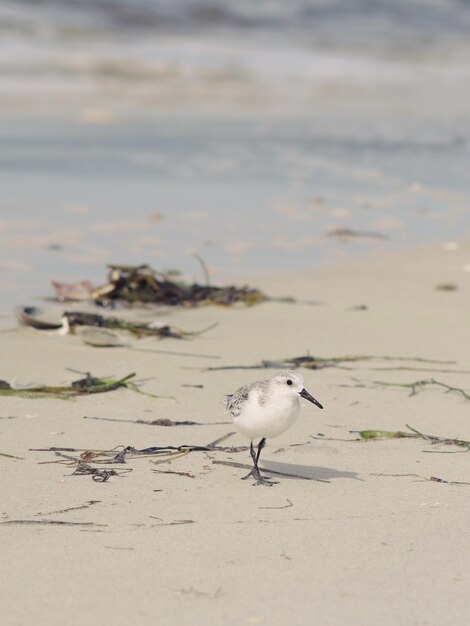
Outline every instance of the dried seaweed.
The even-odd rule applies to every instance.
[[[423,391],[426,387],[435,386],[445,389],[445,393],[456,393],[461,395],[466,400],[470,400],[470,395],[464,389],[449,385],[431,378],[432,379],[428,379],[415,381],[411,383],[392,383],[380,381],[373,381],[374,386],[389,387],[399,387],[411,390],[410,391],[409,396],[413,396]]]
[[[155,398],[162,397],[142,391],[138,385],[132,381],[136,374],[132,373],[120,379],[104,378],[95,377],[88,372],[85,377],[78,380],[74,381],[68,386],[53,386],[43,385],[20,388],[12,388],[9,383],[1,380],[0,391],[0,397],[5,396],[13,396],[34,399],[46,398],[67,399],[71,399],[80,396],[108,392],[121,388],[125,388],[144,395]]]
[[[310,435],[312,439],[326,441],[339,441],[348,443],[352,442],[385,440],[394,439],[422,439],[427,441],[433,445],[452,445],[466,449],[462,451],[470,451],[470,442],[462,439],[425,434],[406,423],[406,427],[412,432],[402,431],[393,431],[374,429],[369,429],[358,431],[350,431],[350,433],[359,435],[355,438],[342,438],[319,436]]]
[[[334,238],[340,240],[338,241],[346,242],[353,240],[361,239],[366,240],[387,240],[389,239],[388,235],[379,232],[354,230],[348,227],[340,227],[327,231],[326,236],[330,238]]]
[[[400,431],[371,430],[363,430],[358,432],[360,438],[365,440],[378,439],[386,439],[409,438],[413,438],[417,437],[417,435]]]
[[[78,326],[91,326],[115,330],[125,331],[129,332],[137,338],[147,337],[168,338],[172,338],[181,339],[193,336],[197,336],[217,326],[217,323],[211,325],[198,331],[187,331],[166,325],[158,327],[150,324],[130,322],[116,317],[80,312],[64,312],[64,317],[66,317],[71,330],[73,333]]]
[[[164,427],[183,426],[191,426],[195,425],[199,426],[216,425],[222,425],[232,423],[227,421],[219,422],[212,422],[204,423],[187,420],[176,421],[168,418],[158,418],[154,420],[144,420],[140,419],[136,420],[122,419],[100,417],[88,416],[84,416],[84,419],[88,419],[104,421],[132,423],[143,425],[160,426]]]
[[[357,431],[361,439],[371,440],[384,439],[409,438],[416,438],[423,439],[429,442],[433,445],[453,445],[464,448],[468,451],[470,451],[470,441],[463,440],[459,439],[426,434],[406,424],[406,427],[412,432],[400,431],[393,431],[371,430]]]
[[[398,474],[376,473],[371,473],[370,476],[391,477],[413,477],[421,480],[414,482],[436,482],[444,484],[457,485],[470,485],[470,482],[458,481],[450,481],[434,476],[427,477],[412,473],[406,474]]]
[[[166,274],[156,271],[146,264],[137,266],[109,265],[108,283],[91,292],[91,297],[96,303],[105,305],[118,301],[129,303],[149,303],[174,306],[179,305],[192,306],[202,304],[216,304],[226,306],[241,303],[248,305],[256,304],[267,299],[261,291],[247,287],[226,286],[222,287],[192,283],[177,282],[173,280]]]
[[[104,470],[95,468],[88,464],[83,462],[78,462],[77,467],[73,473],[73,475],[91,475],[93,480],[96,482],[105,482],[112,476],[117,476],[121,475],[122,471],[130,471],[128,470],[122,470],[118,471],[114,469],[108,469]]]
[[[63,311],[61,323],[53,323],[41,318],[41,309],[34,307],[16,307],[14,311],[16,317],[21,324],[46,331],[63,329],[62,332],[69,331],[72,335],[81,327],[89,327],[129,332],[136,338],[150,337],[183,339],[189,337],[197,336],[215,327],[216,323],[198,331],[188,331],[166,325],[159,326],[149,323],[139,323],[126,320],[113,316],[105,316],[100,314],[81,311]]]
[[[249,447],[245,446],[235,447],[218,445],[235,433],[231,432],[205,445],[155,446],[143,449],[137,449],[132,446],[119,446],[111,450],[92,450],[86,449],[53,447],[37,449],[31,449],[31,451],[54,452],[59,459],[54,461],[48,461],[44,463],[55,463],[64,464],[74,468],[73,475],[91,475],[94,480],[100,482],[106,482],[110,477],[119,475],[124,471],[132,471],[131,468],[122,468],[128,461],[140,458],[163,458],[165,462],[192,452],[212,452],[219,451],[231,453],[246,451]],[[101,469],[90,464],[97,465],[121,465],[117,468]],[[70,452],[77,454],[79,456],[71,456]]]
[[[455,361],[444,361],[429,359],[418,357],[402,357],[371,355],[347,355],[335,357],[316,357],[310,355],[274,360],[262,360],[260,363],[248,366],[242,365],[211,367],[207,369],[211,371],[241,369],[296,369],[300,367],[311,369],[322,369],[330,367],[340,367],[344,363],[375,360],[392,361],[405,361],[429,363],[442,364],[455,364]],[[401,368],[392,368],[396,370]]]

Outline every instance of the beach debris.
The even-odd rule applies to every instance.
[[[144,323],[133,322],[115,317],[74,311],[70,312],[65,311],[63,317],[66,319],[71,332],[75,332],[79,326],[104,328],[109,330],[126,331],[138,338],[149,336],[161,338],[169,337],[180,339],[184,337],[197,336],[215,327],[217,323],[198,331],[188,331],[173,328],[166,324],[155,324],[154,322]]]
[[[387,361],[404,361],[443,364],[455,364],[455,361],[445,361],[421,358],[419,357],[402,357],[371,355],[347,355],[335,357],[316,357],[309,355],[275,360],[262,360],[260,363],[252,365],[236,365],[230,366],[208,367],[208,371],[228,370],[237,369],[296,369],[300,367],[311,369],[322,369],[330,367],[341,367],[344,369],[348,369],[341,364],[345,363],[352,363],[362,361],[380,360]],[[393,369],[403,369],[401,368],[390,368]]]
[[[106,284],[88,291],[87,299],[92,300],[99,304],[106,305],[116,302],[124,302],[130,304],[143,304],[148,303],[174,306],[178,305],[189,306],[204,304],[232,305],[236,303],[253,305],[268,299],[261,291],[244,286],[242,287],[230,286],[222,287],[172,280],[167,273],[156,271],[146,264],[133,266],[125,265],[109,265],[108,280]],[[75,292],[61,289],[59,298],[63,300],[66,294]],[[53,284],[57,295],[57,283]]]
[[[107,524],[98,524],[91,522],[72,522],[60,520],[22,520],[9,520],[0,522],[0,524],[7,525],[49,525],[72,526],[94,526],[107,527]]]
[[[72,475],[91,475],[92,479],[96,482],[105,482],[112,476],[120,476],[123,472],[130,471],[127,469],[118,471],[114,469],[108,469],[104,470],[93,467],[88,464],[83,462],[79,462],[75,470]]]
[[[73,511],[89,508],[95,504],[101,503],[101,500],[90,500],[79,506],[70,507],[63,509],[53,511],[49,512],[42,512],[36,513],[36,516],[45,516],[59,514],[67,513]]]
[[[172,474],[182,476],[184,477],[195,478],[195,475],[188,472],[180,472],[172,470],[166,470],[152,469],[153,472],[161,473],[166,474]]]
[[[1,452],[0,451],[0,456],[7,458],[8,458],[19,460],[24,460],[24,458],[9,454]]]
[[[191,519],[182,519],[178,520],[175,520],[171,522],[162,522],[157,524],[153,524],[152,527],[159,526],[170,526],[179,525],[190,524],[195,523],[195,521]]]
[[[353,431],[358,433],[361,439],[372,440],[385,439],[412,438],[418,438],[426,440],[432,444],[453,445],[464,448],[468,451],[470,451],[470,441],[463,440],[459,439],[426,434],[407,424],[406,427],[412,432],[400,431],[389,431],[375,430]]]
[[[84,327],[79,332],[80,337],[86,345],[90,345],[96,347],[117,347],[124,346],[120,338],[116,333],[103,329]]]
[[[451,445],[463,448],[462,452],[470,451],[470,441],[449,437],[444,437],[426,434],[407,424],[406,427],[410,432],[404,431],[392,431],[376,429],[356,430],[348,431],[352,434],[358,434],[357,438],[345,438],[327,437],[323,435],[319,436],[310,435],[311,439],[326,441],[339,441],[349,443],[354,443],[368,441],[399,439],[422,439],[427,441],[433,445]],[[424,452],[444,453],[441,451],[433,450],[435,451],[425,450]]]
[[[71,475],[91,475],[94,481],[105,482],[112,477],[121,475],[123,471],[132,471],[131,467],[122,467],[137,459],[149,458],[154,465],[170,462],[196,452],[201,452],[206,454],[213,464],[218,464],[236,468],[251,469],[251,466],[231,461],[214,460],[212,454],[217,453],[225,453],[232,454],[248,451],[248,446],[232,446],[220,445],[236,433],[230,432],[205,445],[180,445],[154,446],[142,449],[137,449],[132,446],[117,446],[112,449],[104,450],[64,447],[34,448],[29,451],[53,453],[57,458],[52,461],[42,461],[38,464],[60,464],[75,469]],[[329,480],[264,468],[265,473],[281,476],[328,483]],[[173,473],[187,477],[195,477],[189,472],[177,472],[172,470],[158,473]]]
[[[59,301],[63,302],[66,301],[85,301],[90,299],[93,292],[94,292],[95,288],[91,282],[87,280],[83,280],[75,283],[66,283],[55,281],[51,281],[55,294]]]
[[[445,282],[445,283],[436,284],[435,289],[439,291],[444,291],[449,292],[456,291],[458,290],[458,286],[454,283],[449,282]]]
[[[155,398],[160,398],[164,396],[159,396],[143,391],[136,383],[131,380],[137,375],[132,373],[120,379],[95,377],[89,371],[85,377],[72,382],[70,385],[58,386],[41,385],[19,388],[13,388],[7,381],[0,381],[0,397],[5,396],[12,396],[35,399],[40,398],[46,398],[69,399],[84,395],[109,392],[121,388],[125,388],[144,395]]]
[[[190,588],[184,589],[185,588],[174,590],[182,596],[197,598],[204,598],[212,600],[216,600],[223,596],[222,587],[217,588],[213,593],[201,591],[192,586]]]
[[[159,458],[154,463],[168,462],[193,452],[222,452],[235,453],[248,450],[247,446],[234,447],[219,445],[235,433],[231,432],[205,445],[155,446],[143,449],[137,449],[132,446],[118,446],[110,450],[95,450],[66,447],[54,447],[35,449],[29,451],[42,452],[52,452],[59,458],[54,461],[46,461],[41,463],[54,463],[63,464],[74,468],[73,475],[91,475],[96,482],[106,482],[110,477],[121,475],[123,471],[132,471],[132,468],[121,468],[130,461],[139,458]],[[117,467],[101,469],[103,465],[116,465]],[[74,456],[69,453],[79,454]]]
[[[408,389],[410,390],[409,397],[414,396],[423,391],[430,386],[437,386],[445,389],[445,393],[456,393],[461,395],[466,400],[470,400],[470,394],[465,391],[464,389],[449,385],[440,381],[430,378],[431,379],[420,380],[409,383],[398,383],[379,381],[372,381],[372,385],[383,387],[395,387]]]
[[[405,438],[416,437],[417,435],[399,431],[373,430],[363,430],[358,432],[361,439],[369,440],[370,439],[386,439]]]
[[[221,359],[221,355],[215,355],[200,353],[189,353],[185,352],[175,351],[148,349],[141,349],[133,347],[132,346],[132,350],[136,352],[156,354],[163,354],[167,355],[187,357],[194,358],[217,359]]]
[[[19,306],[14,309],[14,314],[18,321],[23,325],[29,326],[39,330],[58,330],[62,328],[62,324],[60,321],[54,322],[41,318],[41,310],[35,307],[27,307]]]
[[[212,422],[204,423],[186,420],[176,421],[166,418],[160,418],[153,420],[143,420],[141,419],[135,420],[110,418],[102,417],[84,416],[84,419],[99,420],[104,421],[132,423],[143,425],[170,427],[177,426],[191,426],[196,425],[201,426],[222,425],[229,424],[232,423],[227,421],[221,422]]]
[[[388,236],[380,232],[355,230],[348,227],[339,227],[326,232],[326,236],[330,238],[335,238],[342,242],[347,242],[353,240],[387,240],[390,238]]]
[[[445,484],[458,485],[470,485],[470,482],[456,481],[449,481],[435,476],[427,477],[412,473],[406,474],[398,474],[376,473],[371,473],[370,476],[391,477],[411,477],[420,479],[420,481],[414,481],[416,482],[420,482],[424,481],[429,482],[436,482]]]
[[[113,316],[106,316],[95,313],[79,311],[64,311],[60,322],[53,322],[45,319],[41,309],[34,307],[16,307],[14,313],[20,324],[30,326],[39,330],[58,330],[64,334],[69,333],[73,334],[78,333],[91,345],[100,346],[108,346],[123,345],[116,334],[112,335],[110,331],[123,331],[131,333],[136,338],[148,337],[167,338],[183,338],[197,336],[215,327],[217,323],[197,331],[188,331],[171,327],[165,324],[134,322]],[[102,333],[92,329],[101,329]]]

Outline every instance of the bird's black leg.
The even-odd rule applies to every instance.
[[[246,479],[250,477],[254,477],[256,481],[253,485],[260,485],[271,486],[278,483],[277,481],[273,481],[266,478],[262,477],[258,466],[258,462],[260,457],[261,452],[264,447],[266,443],[266,439],[262,438],[258,445],[257,453],[255,453],[252,442],[250,444],[250,454],[252,458],[254,466],[253,469],[242,479]]]
[[[250,445],[250,453],[254,466],[252,470],[245,476],[241,480],[245,480],[255,475],[256,475],[257,466],[257,462],[259,454],[259,450],[257,455],[253,447],[253,443],[251,440]],[[258,472],[259,474],[259,469]]]

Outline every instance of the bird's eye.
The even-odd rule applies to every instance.
[[[292,385],[293,383],[293,381],[289,379],[285,382],[287,382],[287,385]]]

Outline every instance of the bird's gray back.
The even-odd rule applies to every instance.
[[[259,404],[263,404],[266,393],[269,387],[269,380],[264,380],[260,381],[257,381],[243,386],[238,389],[233,394],[226,396],[225,406],[227,411],[234,417],[239,416],[243,408],[243,405],[247,402],[251,392],[257,392]]]

